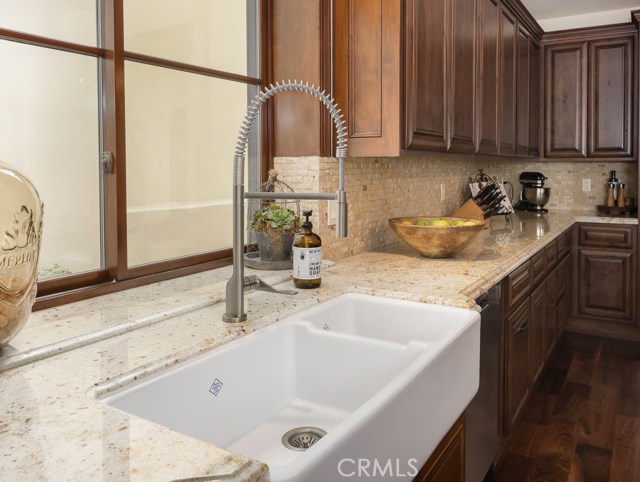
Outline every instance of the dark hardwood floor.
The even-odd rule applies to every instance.
[[[537,481],[544,482],[585,481],[640,482],[640,343],[607,339],[570,333],[564,333],[533,390],[520,422],[514,426],[501,464],[492,482],[514,482]]]

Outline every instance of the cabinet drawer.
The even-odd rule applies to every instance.
[[[557,250],[556,241],[553,241],[547,245],[544,249],[545,254],[546,258],[546,266],[549,271],[554,268],[556,263],[557,257]]]
[[[631,226],[613,226],[591,225],[580,225],[578,228],[578,238],[580,246],[589,247],[616,248],[631,249],[633,244],[633,233],[636,228]]]
[[[532,269],[533,286],[536,286],[537,284],[542,278],[546,274],[547,263],[545,250],[543,249],[534,255],[531,260],[531,271]]]
[[[571,272],[570,257],[566,257],[557,264],[556,271],[556,302],[559,303],[564,296],[571,282]]]
[[[532,281],[531,259],[530,261],[529,259],[504,279],[504,290],[505,310],[508,312],[519,304],[523,300],[527,297]]]
[[[569,229],[559,236],[556,241],[557,251],[557,261],[561,260],[571,249],[571,230]]]

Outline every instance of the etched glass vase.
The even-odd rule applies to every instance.
[[[37,284],[37,269],[41,243],[43,208],[38,192],[30,181],[16,169],[0,161],[0,345],[6,343],[20,331],[28,319],[36,296]]]

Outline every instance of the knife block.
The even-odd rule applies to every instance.
[[[483,212],[475,203],[472,199],[468,199],[463,205],[459,207],[457,211],[452,214],[452,217],[458,217],[471,219],[475,219],[479,220],[484,221],[485,225],[485,229],[489,227],[490,221],[489,219],[485,219]]]

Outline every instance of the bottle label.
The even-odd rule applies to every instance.
[[[304,248],[293,247],[293,277],[299,279],[309,280],[321,278],[321,269],[322,247]]]

